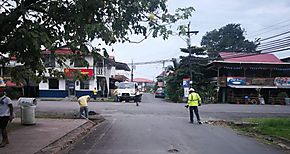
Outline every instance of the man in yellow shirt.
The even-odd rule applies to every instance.
[[[89,95],[85,95],[83,96],[82,96],[78,98],[78,102],[80,106],[80,118],[88,118],[88,103],[90,99],[90,96]]]
[[[202,105],[201,104],[201,99],[198,93],[197,94],[193,88],[191,88],[190,87],[189,92],[190,93],[188,97],[187,107],[189,107],[190,117],[190,123],[193,123],[193,110],[197,118],[198,124],[202,124],[200,120],[199,114],[198,111],[198,106]]]

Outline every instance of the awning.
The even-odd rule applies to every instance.
[[[275,86],[268,86],[254,85],[228,85],[229,87],[233,88],[237,88],[252,89],[276,89],[279,87]]]

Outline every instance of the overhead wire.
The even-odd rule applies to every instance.
[[[282,42],[290,40],[290,36],[288,36],[283,38],[282,38],[270,41],[266,42],[263,43],[263,45],[274,43],[278,42]]]
[[[286,40],[273,43],[269,44],[262,44],[257,47],[261,49],[262,48],[274,46],[285,44],[290,43],[290,40],[289,42],[290,38],[289,40]]]
[[[269,31],[264,32],[262,31],[269,29],[275,29],[273,28],[278,29],[280,29],[284,27],[289,26],[290,24],[288,25],[283,25],[279,27],[276,26],[280,26],[278,25],[285,23],[290,22],[290,19],[285,19],[287,20],[282,20],[282,21],[266,27],[256,31],[248,34],[247,36],[251,36],[250,37],[263,34],[263,33],[267,33]]]
[[[247,57],[256,55],[265,54],[274,53],[279,52],[284,50],[278,50],[280,51],[276,50],[278,51],[271,51],[260,53],[255,53],[249,54],[251,53],[248,54],[244,53],[240,53],[240,55],[236,55],[232,56],[233,55],[230,56],[226,56],[222,58],[225,59],[229,59],[236,58]]]
[[[276,35],[265,38],[260,40],[260,42],[274,38],[285,35],[285,34],[289,34],[290,32],[290,31],[287,31]]]

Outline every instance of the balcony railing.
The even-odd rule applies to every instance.
[[[96,67],[96,75],[99,76],[104,76],[105,75],[105,71],[104,67]]]

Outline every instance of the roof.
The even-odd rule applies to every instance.
[[[162,77],[166,76],[166,72],[164,71],[162,71],[156,78]]]
[[[115,62],[116,70],[121,70],[130,71],[130,70],[129,66],[125,63],[119,62]]]
[[[137,78],[133,79],[134,82],[138,82],[147,83],[153,83],[153,81],[148,79],[142,78]]]
[[[6,82],[6,86],[9,87],[22,87],[24,85],[20,83],[18,86],[16,83],[15,83],[9,80],[7,81]]]
[[[116,76],[112,79],[122,82],[120,81],[126,81],[128,78],[126,76],[122,75],[114,75]]]
[[[290,57],[290,49],[286,50],[277,52],[273,52],[273,53],[277,58],[282,59],[289,59]]]
[[[252,62],[273,63],[284,63],[281,60],[274,55],[272,54],[262,54],[250,53],[245,53],[227,52],[220,52],[220,57],[226,62]]]
[[[57,54],[62,55],[73,54],[74,52],[69,48],[65,47],[63,48],[59,48],[54,51],[56,55]],[[50,54],[51,52],[52,51],[47,49],[43,51],[43,54]],[[74,51],[77,52],[81,52],[78,50]]]
[[[65,45],[60,47],[59,47],[55,50],[54,51],[55,54],[62,55],[72,54],[79,53],[81,54],[83,52],[79,50],[72,50],[69,46]],[[52,50],[46,49],[41,53],[46,54],[51,54]]]

